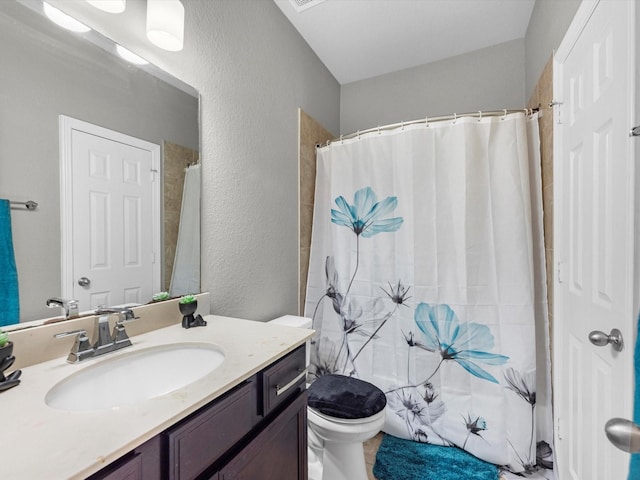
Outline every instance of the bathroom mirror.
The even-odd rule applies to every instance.
[[[199,161],[198,93],[191,87],[152,66],[139,68],[108,51],[110,42],[95,32],[78,34],[62,29],[28,6],[12,1],[2,1],[0,5],[0,57],[2,61],[0,72],[0,197],[19,202],[34,201],[39,204],[34,211],[17,205],[11,209],[13,241],[20,289],[20,323],[13,328],[25,327],[29,321],[60,315],[60,309],[48,309],[45,304],[47,298],[61,295],[61,258],[59,129],[58,116],[64,115],[156,144],[161,145],[162,198],[160,212],[163,228],[161,256],[163,290],[169,286],[180,212],[185,166]],[[80,311],[89,309],[80,305]]]

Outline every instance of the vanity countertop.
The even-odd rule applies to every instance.
[[[66,356],[31,366],[22,369],[21,385],[0,394],[0,402],[2,417],[0,431],[1,478],[20,480],[41,479],[84,479],[221,395],[305,342],[314,331],[207,314],[207,327],[184,329],[178,324],[132,337],[133,346],[96,359],[73,365],[66,362]],[[71,374],[106,359],[162,344],[191,342],[213,344],[226,355],[221,366],[194,383],[165,395],[133,405],[94,411],[66,411],[53,409],[45,404],[45,395],[51,387]]]

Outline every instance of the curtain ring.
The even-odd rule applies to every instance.
[[[377,128],[378,135],[379,135],[381,134],[381,130],[379,124]]]
[[[505,109],[503,109],[503,118],[502,116],[501,120],[505,120],[507,115],[507,110]]]
[[[478,121],[479,123],[482,119],[482,112],[480,109],[478,112],[479,116]]]
[[[454,113],[454,118],[452,123],[455,124],[456,124],[457,118],[457,113]]]
[[[357,138],[359,141],[360,137],[360,132],[358,129],[357,134]]]
[[[345,143],[343,141],[343,134],[341,134],[340,137],[341,144]]]
[[[401,121],[401,130],[404,130],[404,123],[405,122]]]
[[[429,120],[427,115],[425,118],[425,125],[428,129],[429,125]]]

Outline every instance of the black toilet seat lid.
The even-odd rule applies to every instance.
[[[387,401],[384,392],[371,383],[351,377],[335,374],[320,376],[308,389],[308,406],[326,415],[338,418],[349,419],[358,419],[370,417],[378,413],[384,409]]]

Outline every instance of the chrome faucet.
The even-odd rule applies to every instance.
[[[132,345],[124,326],[124,322],[136,319],[133,311],[129,308],[122,308],[118,307],[112,308],[104,307],[100,307],[94,311],[97,316],[95,325],[93,340],[96,351],[100,354],[126,347]],[[110,314],[118,314],[118,319],[114,325],[113,335],[109,331],[109,324],[108,319]]]
[[[67,358],[68,363],[76,363],[86,359],[102,355],[132,345],[125,329],[124,323],[138,318],[130,308],[113,308],[99,307],[95,312],[96,316],[93,337],[90,342],[85,329],[61,333],[54,335],[55,339],[72,335],[77,335],[76,340]],[[117,313],[118,319],[116,322],[112,333],[109,332],[109,315]]]
[[[61,307],[64,311],[64,315],[65,319],[68,319],[78,317],[78,300],[67,300],[57,297],[53,297],[46,300],[46,306],[49,308]]]

